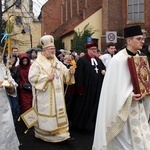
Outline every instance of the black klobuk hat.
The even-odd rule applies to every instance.
[[[132,26],[124,28],[124,38],[133,37],[134,36],[143,35],[141,28],[139,25],[135,25],[137,26]]]

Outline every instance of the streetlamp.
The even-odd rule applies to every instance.
[[[30,36],[30,41],[31,47],[32,49],[32,38],[31,27],[28,25],[24,26],[24,27],[21,32],[22,34],[26,34],[24,33],[28,32]]]

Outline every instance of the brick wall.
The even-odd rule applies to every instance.
[[[51,34],[56,38],[60,36],[63,33],[69,28],[73,26],[74,24],[82,22],[82,21],[91,15],[99,9],[101,8],[102,4],[101,5],[101,0],[72,0],[72,2],[69,0],[58,0],[52,1],[50,0],[43,6],[42,11],[42,31],[42,35],[46,32],[47,34]],[[71,11],[71,7],[72,5],[72,9]],[[87,1],[87,6],[86,4]],[[61,9],[62,7],[62,11]]]
[[[145,0],[144,3],[145,3],[144,10],[145,14],[144,12],[144,22],[142,23],[132,23],[128,24],[127,21],[127,4],[126,0],[123,0],[122,6],[123,10],[123,14],[122,12],[123,16],[123,28],[128,26],[135,25],[140,25],[142,29],[145,29],[146,31],[146,38],[145,42],[148,43],[150,43],[150,26],[149,21],[150,23],[150,17],[149,8],[150,0]]]
[[[81,22],[88,17],[101,8],[102,8],[102,35],[103,35],[101,39],[102,43],[102,50],[106,50],[106,36],[105,38],[106,31],[117,31],[118,38],[117,41],[117,49],[120,49],[125,42],[121,37],[123,37],[123,28],[132,25],[136,25],[134,24],[127,24],[127,0],[74,0],[57,0],[53,1],[49,0],[43,7],[42,12],[42,33],[43,35],[45,31],[48,34],[52,34],[55,38],[59,37],[67,30],[76,24]],[[150,30],[149,26],[150,18],[149,8],[150,0],[145,0],[145,18],[144,23],[139,24],[142,28],[146,30],[146,35],[147,37],[146,42],[150,42]],[[72,5],[72,10],[71,8]]]
[[[123,11],[124,13],[123,8],[122,1],[118,0],[103,0],[102,5],[102,35],[103,35],[101,39],[102,41],[102,46],[101,48],[103,52],[106,48],[106,31],[117,31],[117,36],[119,36],[119,37],[117,40],[117,49],[119,49],[121,47],[122,43],[122,39],[120,37],[123,36],[122,33],[123,33],[122,29],[123,25]]]
[[[42,35],[46,33],[46,34],[50,34],[53,30],[60,26],[61,22],[61,1],[57,0],[53,1],[50,0],[43,6],[41,15],[42,29],[42,33],[41,33]]]

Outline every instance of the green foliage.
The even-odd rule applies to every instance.
[[[42,49],[42,45],[38,44],[40,45],[37,45],[37,49],[38,48]]]
[[[64,46],[62,42],[61,38],[57,38],[56,40],[55,38],[54,44],[55,42],[55,46],[57,50],[62,49],[64,49]]]
[[[75,49],[78,54],[81,52],[85,52],[85,48],[87,47],[85,47],[87,43],[87,37],[91,37],[97,30],[94,30],[92,26],[89,26],[89,22],[83,29],[80,33],[80,31],[76,32],[78,31],[74,31],[74,36],[72,46],[72,48],[74,51]]]

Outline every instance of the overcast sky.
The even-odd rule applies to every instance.
[[[35,17],[38,17],[40,13],[41,9],[41,8],[43,5],[44,4],[49,0],[33,0],[33,10]],[[4,2],[4,1],[5,0],[2,0],[2,6]],[[4,9],[4,8],[3,7],[3,9]]]
[[[39,16],[41,9],[41,8],[43,5],[44,4],[49,0],[33,0],[33,10],[34,14],[36,17]]]

